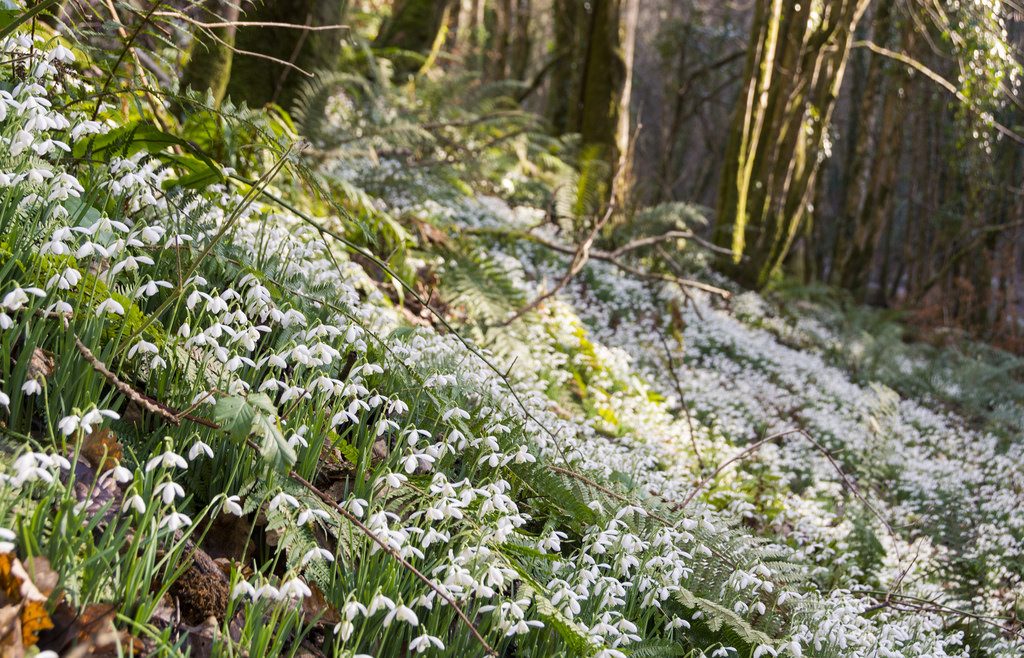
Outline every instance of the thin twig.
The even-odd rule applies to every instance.
[[[156,16],[177,18],[197,27],[208,29],[214,29],[232,27],[280,28],[301,30],[309,32],[343,30],[348,30],[351,26],[338,24],[317,26],[267,21],[233,21],[203,22],[192,18],[185,14],[174,11],[161,11],[153,13]]]
[[[676,371],[674,359],[669,345],[662,331],[655,327],[655,329],[662,343],[667,359],[668,370],[674,382],[677,393],[680,399],[680,405],[684,411],[688,426],[691,443],[701,473],[705,470],[705,464],[697,445],[693,422],[682,386]]]
[[[617,259],[626,253],[648,246],[658,244],[662,242],[682,239],[692,241],[713,252],[731,255],[731,250],[720,247],[698,236],[691,231],[677,230],[671,230],[661,234],[635,239],[608,253],[609,257]]]
[[[180,425],[180,418],[156,401],[137,391],[133,387],[119,379],[81,340],[78,336],[74,334],[75,346],[84,359],[91,365],[94,370],[100,374],[121,393],[150,412],[163,418],[174,425]]]

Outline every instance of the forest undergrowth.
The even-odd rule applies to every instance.
[[[305,90],[292,116],[229,105],[214,113],[195,95],[175,100],[195,108],[175,128],[154,120],[155,91],[142,85],[105,98],[122,81],[93,75],[88,50],[43,31],[5,34],[0,104],[0,469],[0,646],[4,655],[399,656],[417,654],[456,656],[1019,656],[1024,652],[1024,451],[1020,361],[980,346],[933,347],[906,342],[898,320],[837,303],[832,293],[793,286],[758,296],[712,272],[699,209],[676,203],[642,211],[650,235],[630,235],[621,223],[601,224],[600,165],[568,143],[541,135],[532,116],[509,107],[506,89],[450,78],[418,78],[414,90],[390,81],[389,62],[360,51],[347,54],[366,74],[329,76]],[[577,244],[588,234],[599,241],[583,264]]]

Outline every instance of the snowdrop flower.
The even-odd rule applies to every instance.
[[[141,514],[145,513],[146,507],[144,500],[137,494],[136,494],[124,500],[121,509],[124,512],[132,509]]]
[[[43,389],[41,384],[37,378],[30,378],[22,385],[21,390],[25,396],[29,396],[36,395],[42,392]]]
[[[404,605],[400,604],[390,610],[383,620],[384,627],[389,627],[394,620],[403,621],[413,626],[417,626],[419,622],[418,618],[414,611]]]
[[[174,511],[173,513],[163,518],[160,522],[158,528],[168,528],[172,531],[176,531],[180,528],[190,526],[192,522],[189,516]]]
[[[388,488],[395,489],[399,488],[408,481],[408,477],[401,473],[390,472],[385,475],[376,481],[376,486],[383,488]]]
[[[240,496],[237,495],[227,496],[224,501],[221,509],[226,513],[241,517],[243,514],[243,509],[240,503]]]
[[[184,491],[182,487],[176,483],[172,482],[166,482],[157,486],[154,490],[154,494],[162,499],[165,505],[170,505],[178,497],[184,497]]]
[[[330,521],[330,514],[324,510],[319,509],[307,508],[300,513],[296,524],[303,527],[313,520],[317,518]]]
[[[110,473],[115,482],[123,484],[132,481],[134,476],[131,470],[119,465],[111,469]]]
[[[371,599],[370,604],[365,614],[367,616],[371,616],[380,610],[385,608],[392,611],[395,607],[395,604],[393,600],[379,592]]]
[[[235,599],[247,596],[251,599],[256,599],[256,590],[251,584],[246,581],[241,581],[236,584],[231,593],[231,598]]]
[[[462,409],[457,407],[455,407],[446,411],[442,414],[442,422],[448,422],[454,417],[465,420],[469,420],[471,417],[469,413]]]
[[[108,298],[99,304],[96,308],[96,315],[101,316],[105,314],[124,315],[125,311],[123,306],[112,298]]]
[[[353,498],[345,502],[344,507],[351,512],[352,515],[358,518],[362,518],[368,505],[366,500],[359,498]]]
[[[413,639],[409,644],[409,649],[418,653],[422,653],[428,650],[432,647],[442,650],[445,648],[443,643],[440,639],[428,634],[423,634]]]
[[[173,468],[180,468],[187,471],[188,464],[184,458],[172,451],[169,450],[147,461],[144,469],[147,473],[152,471],[159,467],[168,469]]]
[[[73,268],[67,268],[62,272],[51,277],[46,284],[47,289],[56,286],[60,290],[68,290],[77,285],[80,281],[82,276],[80,272]]]
[[[214,458],[214,453],[211,447],[203,441],[197,441],[190,449],[188,455],[188,459],[190,462],[195,460],[200,456],[205,454],[208,458]]]
[[[369,616],[367,608],[361,602],[354,600],[350,600],[342,607],[342,613],[345,618],[349,620],[355,619],[356,615],[361,615],[365,617]]]
[[[283,492],[281,492],[272,499],[269,504],[269,509],[274,510],[283,504],[286,504],[297,509],[301,506],[299,502],[295,497]]]
[[[279,590],[268,583],[259,587],[252,595],[253,602],[262,599],[279,600],[282,598]]]
[[[283,598],[300,599],[308,597],[313,594],[307,584],[299,578],[296,577],[283,583],[280,588],[280,596]]]
[[[355,627],[349,619],[345,619],[334,626],[334,633],[338,635],[343,641],[348,641],[351,637],[355,629]]]
[[[157,346],[153,343],[144,340],[140,340],[128,350],[127,355],[128,358],[132,358],[137,354],[154,354],[158,352]]]
[[[10,399],[4,392],[0,391],[0,406],[2,406],[9,411],[9,407]]]
[[[324,560],[328,562],[333,562],[334,558],[333,554],[325,549],[318,547],[316,547],[305,553],[300,563],[301,566],[304,566],[311,561],[316,560]]]
[[[0,553],[14,553],[16,536],[14,532],[6,528],[0,528]]]

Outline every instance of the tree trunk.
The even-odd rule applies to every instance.
[[[820,15],[812,15],[813,2],[796,3],[783,0],[759,0],[756,6],[744,85],[737,107],[720,190],[714,241],[732,252],[731,262],[723,263],[743,284],[761,289],[780,267],[808,210],[832,112],[848,59],[854,30],[870,0],[834,0],[820,5]]]
[[[259,106],[269,102],[278,104],[287,109],[292,105],[301,86],[310,79],[308,74],[334,66],[340,51],[341,32],[333,30],[311,31],[293,28],[247,26],[237,30],[236,43],[238,49],[272,57],[292,65],[278,63],[265,58],[237,53],[233,60],[230,80],[226,93],[236,102],[245,101],[251,106]],[[340,24],[342,19],[342,2],[338,0],[265,0],[244,12],[246,21],[285,23],[300,26],[323,26]]]
[[[195,34],[189,52],[188,61],[184,69],[181,82],[181,89],[191,88],[197,91],[209,90],[213,98],[214,107],[219,107],[226,93],[231,74],[233,56],[237,27],[232,25],[207,29],[198,29]],[[199,21],[211,23],[232,23],[239,21],[240,11],[239,4],[234,0],[205,0]]]
[[[908,82],[902,69],[892,70],[880,55],[872,53],[863,95],[857,113],[859,124],[857,141],[854,146],[848,175],[850,182],[847,188],[840,222],[833,282],[854,292],[857,298],[864,299],[875,251],[889,215],[889,204],[898,162],[898,150],[894,147],[902,141],[903,104],[900,98],[900,88]],[[888,42],[893,20],[894,0],[886,0],[879,4],[875,17],[874,42],[884,44]],[[908,23],[903,30],[901,50],[906,53],[912,45],[913,26]]]
[[[445,21],[455,4],[454,0],[395,0],[390,19],[382,27],[374,43],[374,47],[388,47],[420,53],[429,52],[439,32],[444,26]]]

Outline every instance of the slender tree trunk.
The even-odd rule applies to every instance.
[[[340,51],[341,32],[337,30],[310,31],[292,28],[247,26],[237,30],[236,45],[240,51],[248,51],[270,56],[294,66],[280,64],[264,58],[238,53],[233,59],[227,94],[235,101],[245,101],[251,106],[259,106],[269,102],[290,108],[300,88],[311,79],[295,67],[311,74],[334,66]],[[252,7],[246,6],[245,21],[285,23],[300,26],[318,26],[339,25],[342,20],[342,2],[338,0],[263,0]]]
[[[831,116],[848,59],[854,31],[870,0],[833,0],[821,5],[780,0],[759,0],[756,6],[744,89],[738,102],[722,180],[715,233],[716,243],[731,250],[734,257],[726,265],[742,283],[757,288],[763,287],[782,264],[807,213]],[[812,13],[812,8],[820,9],[820,15]]]
[[[390,19],[382,27],[374,43],[375,47],[388,47],[420,53],[429,52],[445,22],[455,5],[455,0],[395,0]]]
[[[200,29],[196,31],[189,52],[188,60],[183,72],[181,83],[181,89],[191,88],[198,91],[209,90],[213,98],[215,107],[219,107],[225,95],[230,80],[237,27],[232,24],[207,30]],[[205,0],[199,20],[209,23],[229,23],[238,22],[240,15],[240,6],[236,0]]]

